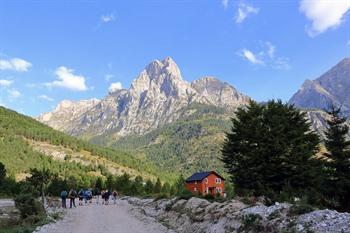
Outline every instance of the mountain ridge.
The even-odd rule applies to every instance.
[[[315,80],[306,80],[298,91],[293,95],[289,101],[289,103],[293,104],[298,107],[302,108],[306,108],[327,109],[333,104],[337,106],[341,106],[343,111],[346,115],[350,116],[350,91],[349,93],[350,85],[350,58],[345,58],[334,66],[328,71]]]
[[[143,134],[178,119],[180,115],[180,110],[194,103],[213,105],[219,107],[225,107],[233,109],[248,103],[249,97],[239,92],[232,86],[213,77],[204,77],[189,83],[182,78],[181,72],[174,60],[170,57],[167,57],[161,61],[155,60],[146,66],[132,83],[129,89],[122,89],[111,92],[105,97],[100,100],[93,99],[75,102],[61,102],[56,109],[52,112],[42,114],[36,119],[54,128],[75,136],[86,135],[99,135],[113,131],[116,135],[123,136],[131,134]]]

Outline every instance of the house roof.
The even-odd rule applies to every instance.
[[[213,173],[222,179],[225,180],[225,179],[214,171],[204,171],[206,172],[202,172],[194,173],[193,175],[186,179],[186,182],[188,182],[201,181],[207,177],[211,174]]]

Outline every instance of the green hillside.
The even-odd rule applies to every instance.
[[[134,135],[123,137],[116,141],[112,141],[110,135],[105,135],[93,138],[91,141],[96,144],[106,145],[128,151],[152,162],[161,168],[168,171],[175,171],[187,175],[200,170],[216,170],[223,174],[223,166],[219,158],[221,154],[221,145],[224,139],[225,132],[229,130],[230,125],[229,116],[232,114],[225,109],[212,106],[195,104],[187,108],[181,110],[181,115],[180,119],[172,123],[143,135]]]
[[[104,148],[64,134],[49,127],[29,117],[17,113],[4,107],[0,107],[0,162],[4,163],[10,175],[19,179],[23,179],[30,168],[47,168],[63,177],[69,177],[73,176],[77,180],[83,183],[87,183],[98,176],[103,176],[109,174],[114,174],[118,175],[125,172],[134,177],[140,175],[146,178],[156,179],[159,176],[166,180],[174,176],[162,172],[154,165],[150,162],[138,158],[129,152],[125,152],[109,148]]]

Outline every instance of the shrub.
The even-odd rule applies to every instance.
[[[43,207],[37,198],[38,194],[38,192],[34,190],[33,186],[30,185],[26,183],[22,185],[20,194],[16,195],[14,201],[15,199],[15,204],[18,209],[19,209],[22,218],[27,220],[32,223],[36,223],[42,219],[42,217],[45,213],[45,211]]]
[[[43,216],[45,212],[43,207],[39,201],[30,193],[25,193],[27,194],[19,194],[19,195],[15,197],[15,205],[19,210],[22,218],[24,219],[28,219],[30,222],[35,223],[41,220],[41,217],[38,216]]]

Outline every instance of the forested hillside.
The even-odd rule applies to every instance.
[[[201,104],[194,104],[181,110],[181,116],[179,120],[159,128],[149,133],[142,135],[132,135],[123,137],[117,140],[113,140],[113,136],[107,134],[102,136],[96,137],[91,140],[93,143],[100,144],[122,149],[126,151],[135,152],[134,154],[141,156],[154,163],[158,166],[168,171],[175,171],[187,175],[199,170],[216,170],[224,174],[223,165],[219,159],[221,147],[225,134],[229,129],[230,122],[228,117],[234,113],[230,112],[223,108]]]
[[[133,176],[141,175],[145,177],[154,179],[160,175],[165,179],[171,177],[158,171],[152,163],[137,158],[129,153],[127,153],[113,149],[100,147],[64,134],[49,127],[33,119],[0,106],[0,162],[4,163],[10,175],[19,179],[23,179],[26,175],[30,168],[47,168],[63,177],[74,177],[76,181],[86,184],[97,176],[104,176],[108,174],[120,174],[126,172]]]

